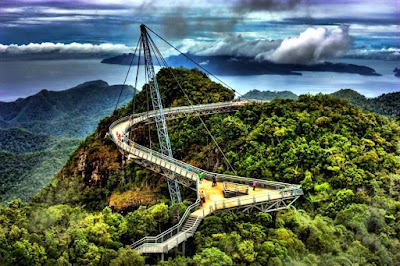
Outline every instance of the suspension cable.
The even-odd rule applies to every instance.
[[[116,105],[114,109],[114,113],[115,112],[118,106],[120,99],[121,96],[123,91],[128,77],[135,57],[138,46],[141,39],[140,37],[137,44],[133,55],[131,61],[126,75],[124,81],[119,95],[118,98]]]
[[[133,115],[135,113],[136,97],[137,84],[139,75],[140,63],[141,57],[142,41],[141,43],[142,36],[140,36],[139,41],[140,42],[139,49],[138,57],[137,68],[135,82],[134,91],[133,106],[132,111]]]
[[[162,37],[156,33],[151,29],[149,27],[145,26],[145,27],[159,38],[162,40],[175,50],[181,54],[186,58],[203,70],[208,74],[210,75],[220,82],[228,88],[239,95],[240,97],[244,98],[249,101],[251,101],[246,97],[245,97],[237,91],[220,79],[214,75],[213,74],[187,55],[174,46],[169,42]]]
[[[175,75],[172,70],[168,65],[166,61],[163,57],[158,48],[155,44],[151,37],[149,35],[149,39],[152,44],[155,48],[157,52],[158,55],[169,70],[171,74],[177,83],[179,87],[183,93],[185,97],[191,106],[193,106],[193,102],[192,102],[183,88]],[[236,175],[237,173],[230,163],[228,159],[216,140],[202,118],[201,118],[200,114],[196,113],[202,124],[220,152],[223,156],[226,162],[231,169]]]

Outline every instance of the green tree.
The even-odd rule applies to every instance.
[[[145,261],[143,257],[138,254],[137,251],[130,249],[122,248],[118,250],[118,257],[110,261],[110,266],[140,266],[145,265]]]
[[[31,243],[25,239],[21,239],[23,240],[17,241],[13,244],[12,249],[13,264],[16,265],[43,265],[45,262],[47,258],[46,253],[44,247],[40,246],[36,243]]]
[[[193,261],[195,265],[204,266],[226,266],[233,265],[232,259],[223,252],[217,248],[213,247],[211,248],[207,248],[203,250],[198,254],[197,254],[193,257]]]

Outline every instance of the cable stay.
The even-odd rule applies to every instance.
[[[237,91],[231,87],[223,81],[214,75],[209,71],[201,65],[191,58],[186,54],[182,52],[177,48],[158,34],[151,29],[149,27],[145,26],[146,28],[163,41],[171,47],[190,61],[200,68],[205,72],[213,77],[226,87],[234,92],[240,96],[240,97],[245,99],[249,101],[250,100],[246,97],[245,97]]]
[[[183,93],[190,106],[193,107],[196,103],[194,104],[192,100],[188,97],[188,95],[171,69],[165,59],[162,55],[158,48],[155,44],[150,35],[149,37],[149,41],[150,39],[151,46],[155,52],[156,56],[156,58],[159,57],[163,64],[163,65],[169,69],[171,75],[174,79],[178,85],[178,86]],[[236,174],[238,173],[236,171],[231,164],[223,151],[220,146],[211,132],[208,128],[203,119],[198,113],[196,113],[203,126],[214,143],[219,151],[220,151],[225,161],[230,169]],[[148,29],[155,34],[164,41],[183,55],[200,67],[208,73],[214,77],[219,80],[219,79],[212,74],[187,56],[179,51],[178,49],[173,46],[146,26],[147,30]],[[236,91],[232,89],[231,89],[228,85],[221,81],[223,83],[228,87],[234,92]]]
[[[120,99],[120,98],[125,87],[128,76],[129,76],[130,70],[134,61],[134,59],[136,55],[137,50],[139,45],[141,45],[141,36],[138,41],[133,55],[126,75],[120,92],[118,98],[113,112],[115,112],[118,106]],[[136,79],[134,90],[134,96],[133,98],[135,99],[136,92],[137,78]],[[140,63],[140,59],[139,57],[138,64]]]
[[[247,99],[224,82],[187,55],[183,53],[169,42],[142,23],[140,27],[141,33],[134,52],[117,101],[114,111],[117,109],[125,85],[135,59],[137,59],[137,65],[134,89],[132,113],[135,114],[136,98],[136,93],[141,61],[141,54],[143,53],[146,90],[147,102],[147,114],[149,111],[149,106],[148,101],[150,96],[153,108],[156,114],[154,118],[157,130],[161,153],[173,158],[173,156],[163,109],[162,99],[159,90],[156,76],[154,68],[153,59],[157,61],[158,65],[162,67],[166,67],[182,92],[190,108],[199,103],[194,102],[189,98],[188,94],[171,69],[152,38],[147,31],[151,32],[175,50],[193,63],[198,67],[235,93],[241,97]],[[205,130],[218,150],[222,155],[225,162],[228,167],[233,173],[237,174],[227,157],[201,116],[195,112],[195,114],[199,119]],[[181,202],[182,200],[178,184],[176,181],[167,178],[170,195],[172,202]],[[148,130],[150,146],[151,147],[150,126]]]

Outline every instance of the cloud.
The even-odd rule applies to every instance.
[[[237,35],[231,34],[222,40],[215,42],[197,42],[190,40],[185,40],[183,45],[179,49],[191,54],[206,56],[226,55],[235,56],[241,56],[254,57],[259,54],[270,50],[278,47],[281,41],[256,40],[258,41],[248,41],[243,38],[242,35]]]
[[[303,0],[239,0],[234,8],[234,10],[240,13],[245,13],[255,11],[281,11],[294,9],[297,6],[304,2]]]
[[[358,49],[350,51],[348,55],[346,56],[347,58],[366,59],[374,59],[392,61],[400,61],[400,48],[392,47],[388,47],[390,48],[374,49]]]
[[[122,44],[114,44],[106,43],[102,44],[76,43],[72,43],[68,44],[60,43],[42,42],[44,43],[32,43],[25,45],[15,45],[17,44],[6,45],[0,44],[0,57],[6,58],[5,57],[14,58],[20,56],[28,57],[38,55],[42,58],[55,58],[59,59],[64,58],[102,58],[105,56],[129,52],[132,51],[132,48]]]
[[[349,49],[352,43],[352,38],[348,33],[348,26],[342,26],[329,31],[325,28],[309,28],[297,37],[284,39],[278,48],[271,51],[267,51],[256,56],[256,59],[261,60],[269,60],[278,63],[305,64],[312,64],[343,56]]]
[[[330,30],[323,28],[308,28],[297,37],[287,38],[283,40],[269,40],[247,41],[240,35],[230,35],[221,41],[215,42],[197,42],[186,40],[184,44],[181,48],[184,51],[192,54],[205,56],[226,55],[235,57],[240,56],[252,57],[256,60],[261,61],[271,61],[276,63],[291,64],[313,64],[345,55],[352,43],[352,37],[349,35],[347,26],[342,26]]]
[[[165,7],[165,12],[161,13],[161,26],[165,36],[168,38],[182,38],[187,36],[191,33],[198,32],[216,32],[229,33],[233,31],[237,25],[244,21],[251,12],[282,11],[292,10],[306,0],[241,0],[239,1],[233,1],[220,6],[217,5],[215,8],[210,10],[206,5],[202,6],[197,3],[190,3],[190,1],[177,1],[181,4],[178,8],[175,6]],[[198,10],[195,12],[192,10]]]
[[[166,38],[181,38],[185,37],[188,33],[189,31],[187,22],[183,15],[183,12],[178,9],[175,13],[169,13],[165,15],[161,18],[161,26],[162,24],[164,34]]]

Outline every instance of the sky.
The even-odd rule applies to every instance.
[[[65,1],[56,0],[0,0],[0,59],[14,60],[20,58],[27,59],[50,58],[101,58],[110,55],[133,51],[139,36],[139,25],[143,23],[183,51],[198,55],[223,55],[252,57],[256,60],[267,60],[279,63],[311,64],[344,57],[353,58],[368,58],[397,61],[400,59],[400,44],[399,40],[400,24],[400,2],[395,0],[338,0],[334,1],[318,0],[207,0],[203,1],[183,0],[164,1],[160,0],[76,0]],[[165,55],[173,54],[172,50],[162,46]]]

